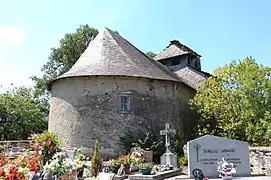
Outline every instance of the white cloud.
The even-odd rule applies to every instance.
[[[27,77],[29,77],[32,75],[28,73],[28,70],[22,69],[22,66],[17,64],[11,54],[6,51],[1,51],[1,48],[0,50],[0,65],[1,63],[0,70],[0,92],[1,94],[1,89],[4,88],[8,88],[12,82],[15,86],[29,85],[31,84],[31,80]]]
[[[23,29],[19,28],[9,27],[0,27],[0,44],[7,44],[15,46],[20,46],[18,45],[22,44],[26,37],[25,38],[25,33]]]

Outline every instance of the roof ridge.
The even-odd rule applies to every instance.
[[[192,53],[196,55],[197,56],[201,57],[201,55],[200,55],[190,48],[184,44],[182,43],[178,40],[174,39],[175,40],[171,40],[170,43],[166,48],[167,48],[172,45],[173,45],[177,46],[180,50],[190,52],[188,53]]]

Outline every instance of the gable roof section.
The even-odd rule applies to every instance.
[[[95,38],[88,47],[71,69],[56,79],[59,79],[68,77],[81,76],[111,75],[117,75],[141,77],[164,80],[179,81],[178,77],[168,69],[152,59],[151,59],[139,50],[118,34],[118,33],[106,28],[104,28]]]
[[[197,88],[198,85],[209,77],[211,76],[211,74],[201,71],[199,71],[189,66],[187,66],[182,68],[176,69],[177,70],[172,69],[174,72],[182,81],[183,82],[189,86],[194,89],[198,89]]]
[[[198,57],[202,57],[194,51],[188,47],[182,44],[177,40],[172,40],[168,46],[159,54],[154,57],[155,60],[159,60],[166,59],[173,57],[182,55],[187,54],[192,54]]]

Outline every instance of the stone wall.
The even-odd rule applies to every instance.
[[[152,80],[144,78],[130,77],[120,77],[97,76],[93,77],[79,77],[62,79],[57,81],[52,87],[52,94],[49,121],[49,129],[57,134],[62,140],[65,146],[70,147],[75,146],[81,148],[87,153],[92,153],[93,143],[95,139],[101,140],[101,150],[103,155],[108,158],[120,154],[122,149],[119,143],[119,136],[128,129],[136,131],[138,129],[143,129],[152,125],[157,131],[163,129],[166,122],[168,122],[175,128],[184,133],[183,122],[187,123],[185,130],[188,134],[189,124],[194,119],[190,119],[187,113],[188,109],[188,102],[195,92],[183,84],[166,81]],[[131,109],[130,113],[121,113],[118,111],[119,103],[119,96],[123,94],[129,94],[131,102]]]
[[[30,147],[32,141],[30,140],[15,140],[13,141],[0,141],[0,146],[2,146],[6,149],[5,150],[4,152],[8,155],[11,155],[10,153],[14,154],[12,155],[17,155],[20,154]]]
[[[254,173],[267,174],[271,174],[271,147],[250,147],[250,158],[251,168]]]

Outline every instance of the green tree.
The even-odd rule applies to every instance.
[[[13,88],[4,93],[0,94],[0,140],[9,140],[26,139],[33,133],[39,132],[47,129],[47,122],[46,117],[48,114],[47,104],[39,100],[34,98],[32,90],[28,88],[24,87],[17,88]]]
[[[88,46],[92,39],[98,34],[98,29],[92,28],[88,25],[81,25],[74,33],[69,33],[64,36],[60,41],[60,46],[51,49],[51,53],[46,64],[44,64],[41,70],[43,72],[43,76],[40,78],[36,76],[31,77],[35,84],[35,97],[43,97],[48,100],[49,93],[46,89],[46,84],[57,77],[68,71],[75,63]]]
[[[146,52],[146,55],[151,58],[153,58],[158,54],[156,54],[152,52]]]
[[[255,145],[271,145],[271,68],[256,63],[255,59],[248,57],[241,61],[233,61],[229,64],[215,70],[212,77],[199,86],[197,93],[191,101],[192,108],[198,111],[201,117],[198,126],[198,131],[200,135],[208,133],[245,141]]]

